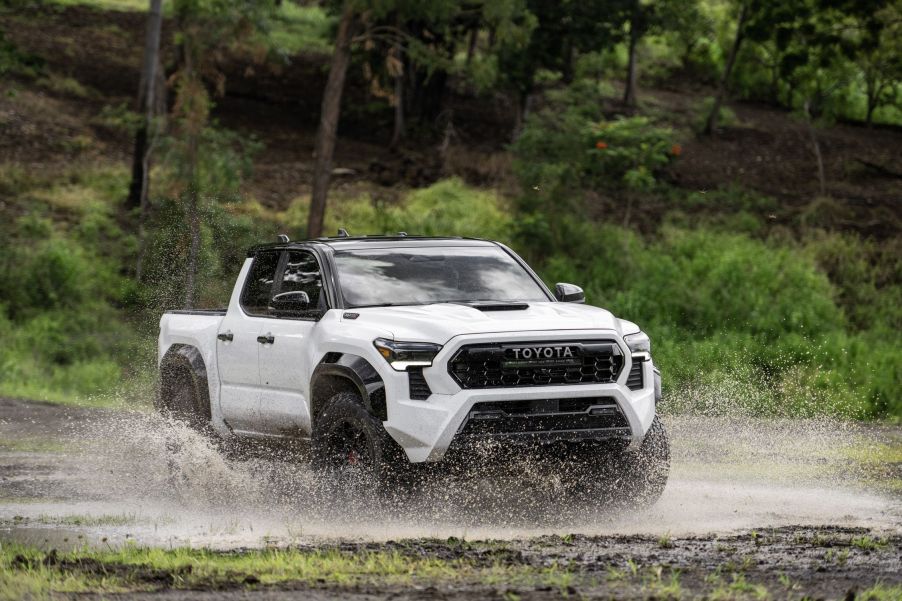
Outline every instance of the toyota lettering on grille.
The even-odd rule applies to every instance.
[[[580,347],[570,346],[526,346],[522,347],[510,347],[505,349],[503,367],[546,367],[580,365]]]

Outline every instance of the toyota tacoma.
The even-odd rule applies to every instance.
[[[581,477],[608,480],[620,496],[636,503],[654,503],[665,487],[669,469],[669,444],[656,410],[661,394],[660,374],[654,365],[648,336],[635,324],[586,303],[580,287],[559,282],[552,292],[518,255],[500,242],[456,237],[350,236],[342,230],[337,237],[292,242],[286,237],[248,250],[227,309],[170,311],[161,317],[159,338],[160,410],[219,438],[245,442],[306,441],[316,465],[334,469],[353,466],[382,482],[392,474],[426,464],[438,469],[479,446],[519,456],[536,450],[578,457],[599,469]]]

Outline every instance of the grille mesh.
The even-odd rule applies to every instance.
[[[602,398],[590,399],[560,399],[529,401],[517,401],[483,402],[474,404],[460,430],[460,434],[465,435],[549,433],[567,431],[593,431],[629,428],[627,420],[613,399]]]
[[[552,348],[567,347],[573,355],[565,360],[558,359],[556,354],[551,360],[536,357],[535,361],[521,360],[523,354],[513,355],[516,351],[530,347],[548,348],[548,341],[536,343],[494,344],[486,345],[465,345],[457,352],[449,363],[449,373],[464,389],[600,383],[614,383],[623,367],[623,357],[617,344],[612,341],[570,342],[564,341],[551,343]]]

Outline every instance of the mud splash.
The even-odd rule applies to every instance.
[[[902,531],[902,511],[899,500],[866,488],[860,464],[852,459],[878,443],[882,431],[854,423],[831,420],[769,420],[729,417],[670,417],[665,421],[671,436],[673,457],[671,479],[661,500],[646,512],[618,511],[599,503],[576,506],[561,496],[553,473],[525,468],[502,480],[485,478],[460,484],[437,480],[420,496],[379,504],[369,492],[338,497],[309,470],[302,451],[229,456],[192,431],[149,414],[84,412],[75,418],[59,419],[49,432],[66,450],[62,452],[4,451],[0,497],[0,537],[59,544],[61,538],[111,545],[133,540],[140,544],[169,546],[186,545],[226,548],[280,545],[326,539],[385,540],[411,537],[508,539],[555,533],[700,535],[791,525],[865,527],[879,531]],[[16,434],[18,416],[0,426],[4,439]]]

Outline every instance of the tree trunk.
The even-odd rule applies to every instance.
[[[338,29],[335,48],[332,57],[328,79],[323,95],[320,120],[315,146],[315,160],[311,201],[307,230],[307,238],[314,238],[322,235],[323,225],[335,146],[342,94],[351,52],[352,28],[354,13],[351,5],[348,1],[345,5]]]
[[[407,69],[401,52],[400,43],[395,43],[394,50],[395,55],[401,63],[402,67],[394,78],[394,122],[392,138],[389,146],[393,148],[399,144],[404,135],[405,129],[404,104],[404,76]]]
[[[138,253],[136,263],[135,275],[136,281],[141,282],[143,278],[143,273],[147,247],[146,234],[146,226],[151,210],[151,204],[149,194],[149,181],[151,165],[151,159],[158,137],[158,133],[165,130],[165,124],[161,123],[162,117],[166,111],[165,84],[165,74],[162,64],[157,63],[156,72],[155,97],[152,101],[155,118],[151,122],[151,128],[142,168],[145,174],[144,183],[141,194],[141,201],[138,222]]]
[[[203,124],[192,120],[189,116],[184,123],[186,140],[185,171],[185,182],[186,186],[184,200],[187,204],[188,219],[190,242],[186,266],[184,308],[189,309],[194,308],[196,296],[196,282],[198,270],[198,260],[201,243],[201,235],[197,170],[198,166],[198,150],[199,138]],[[186,81],[193,82],[198,75],[194,70],[194,56],[193,49],[187,43],[183,51],[184,68],[184,77]]]
[[[465,64],[468,69],[472,62],[477,46],[478,41],[479,27],[473,27],[470,32]]]
[[[804,104],[804,111],[809,135],[817,163],[818,174],[820,194],[821,198],[827,196],[826,189],[826,180],[823,159],[819,143],[813,123],[810,108],[810,100],[806,100]]]
[[[628,107],[635,107],[637,104],[637,79],[638,75],[637,58],[637,47],[640,36],[640,9],[638,0],[634,2],[630,26],[630,34],[628,56],[628,68],[623,101],[624,105]]]
[[[716,126],[719,113],[721,107],[727,90],[729,80],[740,48],[744,37],[745,20],[747,19],[748,7],[747,3],[743,3],[740,10],[735,37],[729,53],[727,63],[715,97],[712,109],[707,119],[703,132],[706,135],[710,135]]]
[[[153,136],[151,131],[154,114],[155,87],[157,80],[156,68],[159,63],[159,56],[162,20],[162,0],[150,0],[146,32],[143,62],[138,95],[138,110],[144,118],[135,135],[132,174],[126,205],[129,209],[141,207],[147,194],[148,187],[149,139]]]

